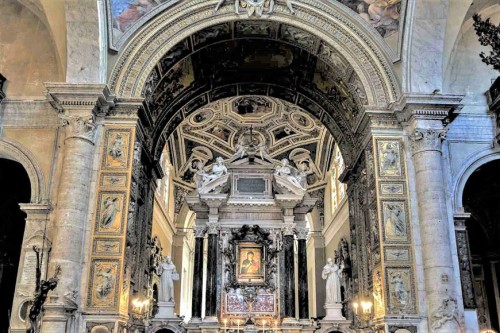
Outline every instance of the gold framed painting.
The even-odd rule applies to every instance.
[[[263,283],[265,276],[265,263],[264,261],[265,251],[263,246],[255,243],[240,243],[237,247],[237,258],[236,275],[238,283]]]

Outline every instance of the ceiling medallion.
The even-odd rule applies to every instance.
[[[242,15],[241,11],[246,11],[247,16],[250,17],[254,15],[260,17],[265,16],[271,14],[274,10],[275,0],[235,0],[235,13],[238,15]],[[293,14],[295,14],[291,0],[284,0],[289,10]],[[219,0],[214,10],[217,11],[226,0]]]

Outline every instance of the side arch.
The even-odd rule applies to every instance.
[[[30,203],[42,203],[47,200],[47,190],[42,170],[38,162],[29,150],[13,140],[4,138],[0,140],[0,158],[4,158],[10,160],[18,162],[23,166],[27,173],[31,184],[31,194]]]
[[[458,174],[459,175],[455,181],[453,187],[453,204],[454,212],[460,212],[463,208],[463,192],[467,182],[472,173],[480,167],[485,164],[492,161],[500,159],[500,148],[495,148],[482,151],[474,155],[468,159]]]
[[[335,2],[327,4],[316,0],[305,0],[294,4],[296,13],[292,18],[286,8],[281,4],[275,8],[275,12],[264,20],[290,24],[321,38],[328,46],[340,52],[347,60],[359,77],[367,93],[369,105],[384,107],[400,97],[400,87],[392,66],[389,54],[360,19]],[[181,3],[158,16],[138,32],[121,54],[110,76],[109,85],[116,94],[122,97],[140,96],[149,75],[156,63],[175,45],[195,32],[216,24],[235,21],[242,18],[234,14],[232,6],[225,6],[214,13],[215,1],[194,0],[185,3]]]

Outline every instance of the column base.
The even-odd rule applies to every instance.
[[[177,318],[177,316],[174,312],[174,309],[175,303],[171,302],[158,302],[158,312],[155,316],[155,318],[160,319],[168,319]]]
[[[326,304],[325,303],[324,308],[326,312],[326,315],[323,320],[330,321],[342,321],[347,319],[342,315],[342,305],[340,304]]]
[[[296,319],[298,318],[292,317],[285,317],[282,321],[282,325],[286,326],[287,325],[298,325],[301,323]]]
[[[309,319],[302,318],[304,319],[299,319],[299,323],[304,326],[312,326],[313,324],[311,320]]]
[[[190,319],[188,324],[201,324],[203,322],[201,318],[199,317],[193,317]]]
[[[213,316],[208,316],[204,317],[202,322],[205,324],[218,324],[219,322],[217,317]]]

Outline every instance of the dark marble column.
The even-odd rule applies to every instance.
[[[204,238],[205,228],[200,226],[195,226],[194,230],[195,236],[195,255],[194,259],[193,282],[192,305],[192,318],[201,320],[202,310],[203,283],[203,244]]]
[[[208,232],[208,245],[207,268],[207,276],[206,297],[205,316],[207,319],[216,320],[217,312],[217,260],[218,232],[218,226],[217,222],[207,222]]]
[[[292,228],[286,228],[283,233],[284,268],[284,312],[285,318],[295,318],[295,281],[294,258],[294,236]]]
[[[309,319],[309,310],[308,287],[307,260],[306,242],[308,231],[304,226],[300,228],[296,228],[296,232],[298,240],[298,297],[299,315],[299,319]]]

